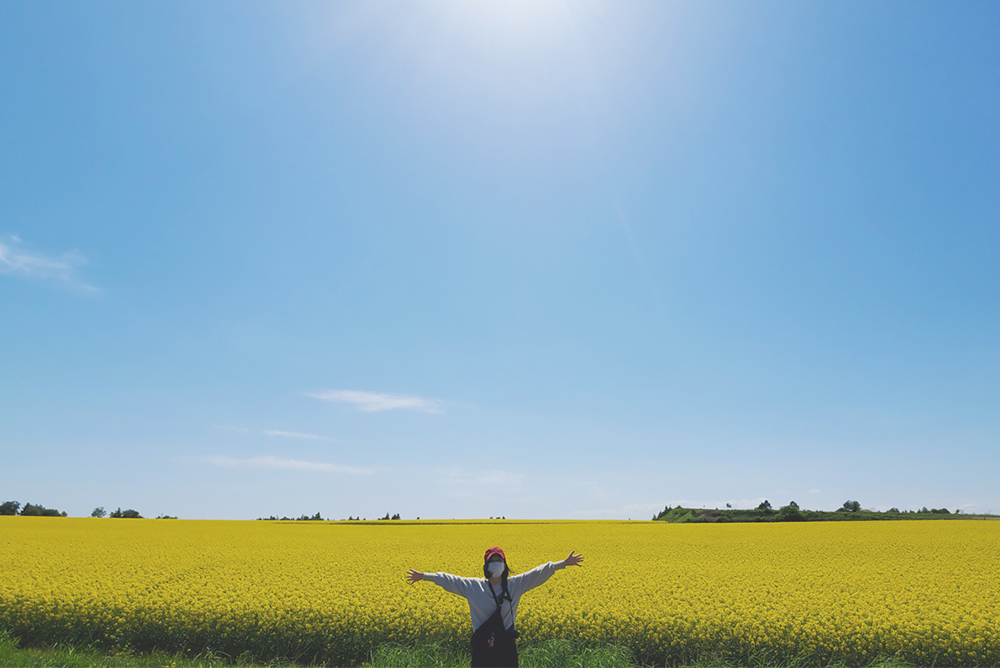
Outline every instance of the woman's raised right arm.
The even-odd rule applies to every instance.
[[[460,577],[447,573],[438,572],[434,573],[417,571],[411,568],[406,575],[407,581],[411,584],[424,580],[435,583],[447,591],[466,597],[469,593],[481,579]]]

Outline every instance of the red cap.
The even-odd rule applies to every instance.
[[[503,559],[505,563],[506,559],[505,554],[501,547],[495,546],[488,549],[485,554],[484,559],[484,563],[488,563],[491,557],[495,554],[499,554]]]

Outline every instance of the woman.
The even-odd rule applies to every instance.
[[[565,560],[558,562],[547,562],[525,573],[510,577],[503,549],[491,546],[484,555],[484,578],[465,578],[445,573],[423,573],[410,568],[406,577],[410,584],[423,580],[434,582],[446,590],[464,597],[469,601],[473,630],[471,642],[473,668],[483,666],[518,667],[516,639],[518,634],[514,626],[518,602],[523,594],[547,581],[555,571],[568,566],[580,566],[584,556],[572,551]]]

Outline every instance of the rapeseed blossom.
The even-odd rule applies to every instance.
[[[406,568],[481,577],[481,554],[489,545],[503,545],[514,573],[564,558],[572,548],[586,555],[585,567],[561,572],[522,599],[518,620],[522,643],[551,638],[572,638],[592,645],[614,643],[629,646],[644,663],[677,663],[710,653],[738,661],[868,664],[891,655],[916,664],[1000,666],[1000,523],[978,521],[685,525],[650,522],[260,522],[0,517],[0,560],[6,565],[0,583],[0,625],[26,641],[83,643],[111,649],[246,652],[260,660],[279,656],[344,665],[360,663],[378,643],[441,640],[465,645],[472,630],[466,601],[437,587],[406,585]]]

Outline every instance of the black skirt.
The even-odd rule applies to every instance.
[[[471,668],[518,668],[518,658],[516,642],[516,631],[512,629],[508,630],[504,626],[499,608],[474,632],[471,638]]]

